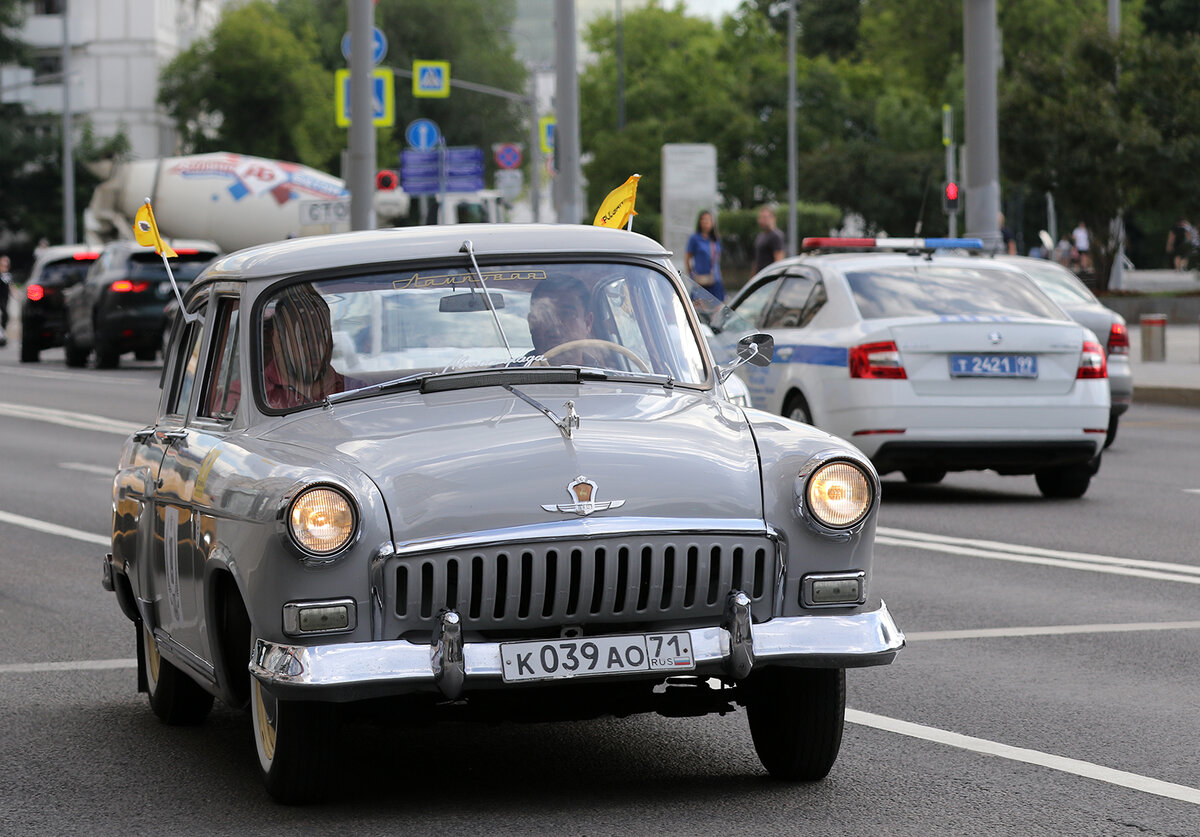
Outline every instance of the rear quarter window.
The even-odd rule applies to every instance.
[[[915,267],[903,266],[848,272],[846,278],[862,319],[875,319],[928,316],[1000,316],[1063,319],[1063,314],[1026,276],[1001,270],[924,265]]]

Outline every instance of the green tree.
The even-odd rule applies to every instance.
[[[342,145],[333,120],[334,95],[332,74],[320,65],[313,31],[292,31],[283,15],[267,0],[252,0],[244,5],[228,7],[210,35],[176,56],[161,72],[159,102],[173,119],[186,149],[195,153],[223,150],[293,161],[328,170]]]

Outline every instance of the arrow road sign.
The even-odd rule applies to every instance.
[[[387,54],[388,44],[386,37],[382,31],[377,27],[373,27],[372,40],[372,61],[374,65],[378,65]],[[351,36],[349,32],[345,32],[341,42],[341,52],[345,60],[349,63],[351,55]]]
[[[406,141],[411,148],[422,151],[436,148],[441,139],[440,127],[433,120],[422,118],[410,122],[406,128],[405,135]]]

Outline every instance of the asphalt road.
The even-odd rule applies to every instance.
[[[194,729],[166,728],[155,719],[135,685],[133,628],[98,582],[110,512],[110,477],[125,431],[153,416],[159,368],[137,363],[114,371],[67,370],[53,351],[38,366],[21,366],[12,347],[0,352],[0,638],[0,835],[351,834],[530,834],[1200,835],[1200,697],[1197,518],[1200,507],[1200,411],[1135,404],[1085,499],[1046,502],[1030,477],[951,475],[941,485],[915,487],[886,477],[874,583],[910,639],[893,666],[848,673],[848,719],[841,755],[829,779],[810,786],[786,786],[768,780],[755,757],[742,714],[695,719],[642,717],[556,725],[351,726],[346,732],[347,763],[313,765],[344,786],[331,805],[294,809],[274,805],[259,785],[248,716],[219,706],[204,726]]]

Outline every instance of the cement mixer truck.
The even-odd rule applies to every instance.
[[[301,164],[230,153],[216,153],[119,162],[97,172],[103,179],[84,214],[85,242],[96,247],[115,239],[132,238],[133,217],[146,198],[151,198],[160,232],[168,238],[210,239],[227,252],[262,243],[294,237],[350,230],[350,196],[342,180]],[[390,226],[409,213],[409,197],[399,189],[375,191],[373,201],[378,225]]]

